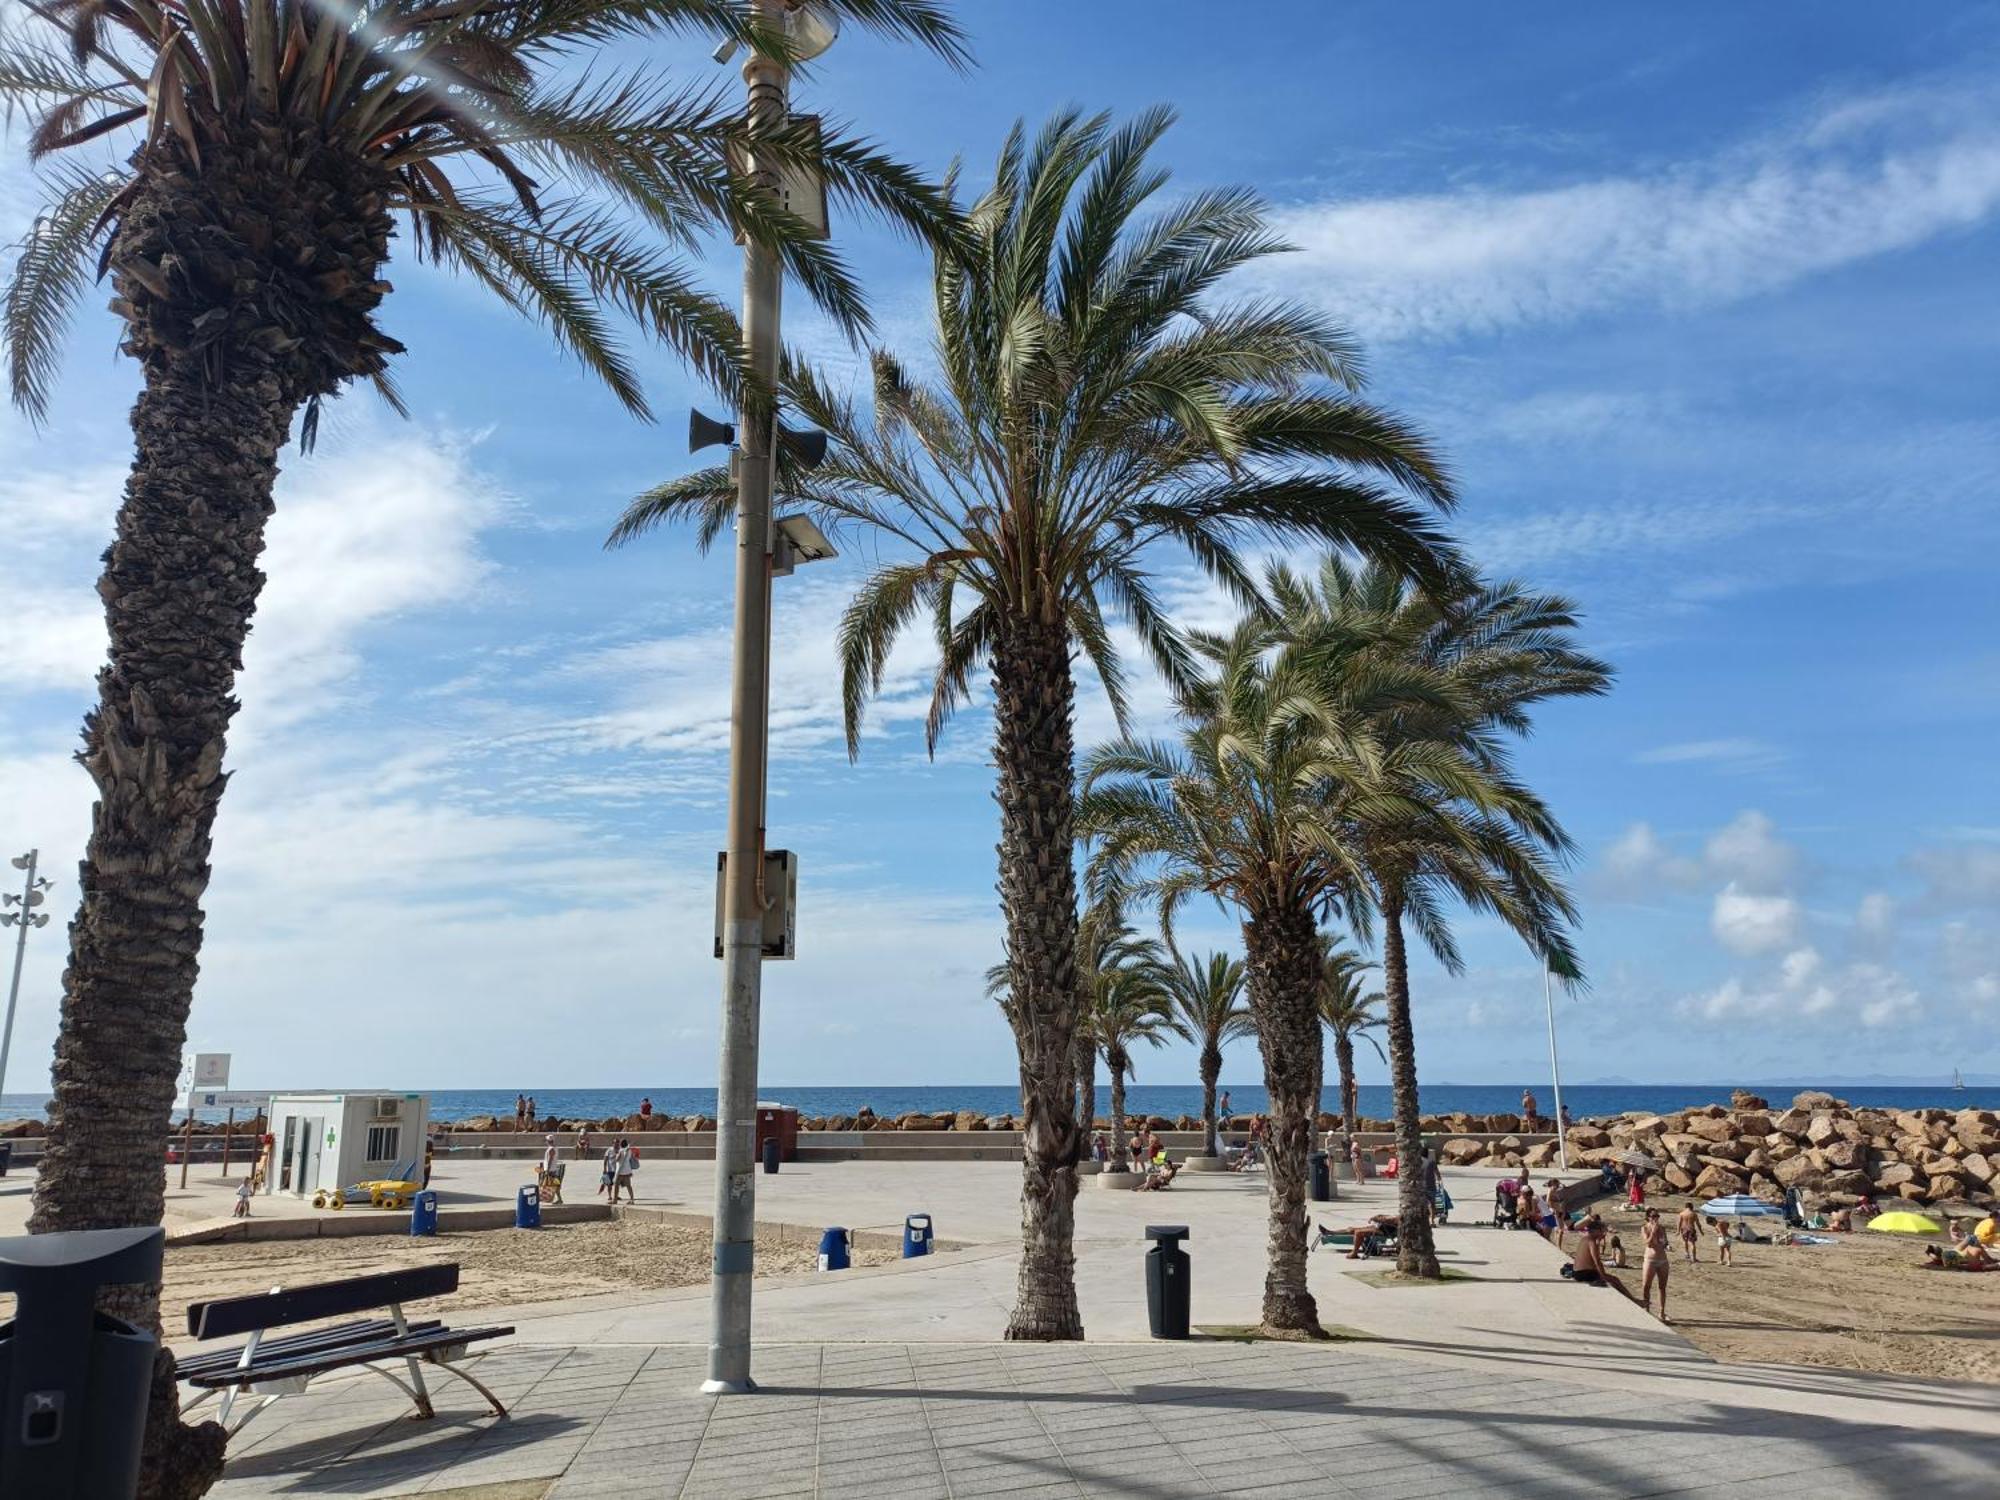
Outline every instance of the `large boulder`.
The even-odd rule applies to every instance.
[[[1747,1180],[1729,1168],[1734,1164],[1724,1163],[1711,1163],[1706,1165],[1694,1180],[1693,1189],[1698,1194],[1709,1197],[1743,1193],[1748,1187]]]
[[[1491,1116],[1485,1122],[1486,1130],[1491,1133],[1510,1135],[1518,1132],[1526,1127],[1523,1118],[1514,1114],[1501,1113]]]
[[[1760,1146],[1748,1148],[1741,1161],[1745,1169],[1753,1173],[1767,1173],[1772,1169],[1773,1163],[1767,1152]],[[1740,1141],[1732,1144],[1738,1147],[1743,1147],[1747,1144]]]
[[[1906,1163],[1898,1163],[1879,1168],[1873,1178],[1878,1187],[1885,1191],[1893,1191],[1905,1184],[1921,1180],[1923,1175],[1918,1169]]]
[[[1697,1115],[1688,1119],[1686,1133],[1710,1142],[1717,1142],[1735,1139],[1737,1132],[1735,1126],[1725,1117]]]
[[[854,1121],[852,1116],[842,1115],[836,1115],[828,1118],[826,1129],[833,1131],[846,1132],[854,1129]]]
[[[1772,1176],[1783,1187],[1817,1188],[1825,1181],[1825,1174],[1808,1156],[1796,1155],[1785,1160],[1777,1162],[1769,1169]]]
[[[453,1123],[449,1128],[455,1132],[490,1132],[501,1128],[497,1117],[490,1115],[480,1115],[467,1118]]]
[[[1859,1171],[1828,1173],[1822,1186],[1825,1192],[1860,1196],[1872,1191],[1873,1184],[1867,1174]]]
[[[1733,1117],[1740,1135],[1762,1137],[1772,1134],[1772,1118],[1768,1113],[1760,1111],[1738,1113]]]
[[[1965,1179],[1949,1174],[1931,1177],[1928,1184],[1925,1201],[1932,1203],[1954,1202],[1963,1199],[1968,1191]]]
[[[1796,1110],[1814,1111],[1844,1109],[1848,1107],[1845,1102],[1827,1093],[1820,1091],[1804,1091],[1794,1096],[1790,1107]]]
[[[1558,1144],[1553,1139],[1538,1143],[1527,1150],[1522,1158],[1527,1166],[1535,1168],[1545,1167],[1555,1164],[1559,1158]]]
[[[1828,1168],[1835,1170],[1865,1170],[1867,1165],[1868,1148],[1861,1143],[1845,1139],[1836,1139],[1827,1143],[1819,1152]]]
[[[1996,1165],[1994,1159],[1982,1152],[1972,1152],[1959,1159],[1957,1166],[1965,1175],[1981,1185],[1990,1185],[2000,1173],[2000,1165]]]
[[[1668,1163],[1662,1170],[1660,1175],[1669,1190],[1680,1193],[1690,1192],[1695,1187],[1695,1176],[1677,1163]]]
[[[1789,1109],[1771,1118],[1771,1127],[1773,1131],[1795,1139],[1804,1140],[1811,1120],[1811,1112],[1795,1109]]]
[[[1738,1089],[1731,1092],[1731,1109],[1738,1111],[1763,1111],[1769,1108],[1768,1102],[1761,1097],[1744,1090]]]
[[[1567,1133],[1567,1139],[1571,1146],[1584,1150],[1604,1149],[1610,1147],[1612,1143],[1611,1135],[1606,1131],[1593,1125],[1574,1125]]]
[[[1838,1123],[1830,1113],[1823,1111],[1814,1113],[1804,1131],[1804,1138],[1815,1146],[1823,1146],[1827,1143],[1840,1138]]]
[[[1969,1151],[1984,1152],[1988,1146],[2000,1145],[2000,1117],[1991,1111],[1968,1109],[1959,1111],[1953,1119],[1951,1135]]]
[[[1463,1137],[1455,1137],[1445,1141],[1439,1150],[1441,1163],[1452,1166],[1465,1166],[1481,1160],[1486,1154],[1487,1149],[1483,1142]]]

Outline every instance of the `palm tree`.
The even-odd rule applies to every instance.
[[[1070,1267],[1078,1129],[1074,1111],[1076,891],[1072,864],[1074,656],[1087,656],[1122,723],[1125,676],[1106,617],[1120,612],[1171,683],[1191,668],[1147,573],[1164,542],[1180,546],[1237,595],[1255,592],[1235,550],[1244,539],[1313,540],[1354,548],[1424,580],[1443,580],[1456,562],[1432,515],[1451,500],[1443,470],[1422,437],[1354,394],[1361,377],[1349,338],[1321,315],[1265,297],[1223,302],[1213,292],[1227,274],[1283,248],[1248,190],[1215,188],[1142,218],[1168,176],[1148,159],[1173,116],[1157,108],[1114,130],[1107,116],[1055,115],[1032,140],[1018,124],[1001,147],[992,186],[969,210],[971,254],[937,256],[933,273],[935,380],[886,350],[874,353],[873,411],[866,415],[794,360],[782,392],[793,410],[833,439],[824,467],[781,470],[781,490],[825,529],[866,527],[904,552],[863,581],[840,630],[849,749],[858,752],[864,706],[902,632],[924,618],[941,653],[925,732],[932,746],[983,666],[991,676],[1000,821],[999,876],[1024,1106],[1023,1253],[1008,1338],[1075,1339],[1083,1334]],[[618,545],[665,521],[691,518],[704,545],[724,529],[734,506],[727,470],[718,466],[665,484],[634,501],[610,540]]]
[[[1464,966],[1444,910],[1451,899],[1496,915],[1572,986],[1582,984],[1581,966],[1567,931],[1576,914],[1558,873],[1570,842],[1548,806],[1511,770],[1508,739],[1529,731],[1531,707],[1550,698],[1599,695],[1609,690],[1612,669],[1574,647],[1575,607],[1559,596],[1529,594],[1520,584],[1468,581],[1455,596],[1427,597],[1377,568],[1358,569],[1329,557],[1315,585],[1279,570],[1268,584],[1286,637],[1326,693],[1390,673],[1424,685],[1423,690],[1378,706],[1369,717],[1381,757],[1369,795],[1345,797],[1339,837],[1364,875],[1347,892],[1351,913],[1380,915],[1390,1064],[1399,1161],[1399,1271],[1432,1279],[1440,1275],[1430,1232],[1405,937],[1406,921],[1450,973]]]
[[[1317,1308],[1306,1282],[1306,1168],[1323,1078],[1319,1002],[1323,971],[1318,921],[1338,908],[1361,874],[1343,843],[1336,796],[1342,787],[1367,781],[1374,754],[1366,719],[1333,702],[1268,626],[1253,616],[1228,637],[1194,636],[1194,649],[1213,663],[1212,676],[1178,692],[1182,728],[1177,743],[1145,743],[1127,737],[1088,756],[1078,818],[1093,847],[1088,876],[1093,894],[1110,900],[1149,895],[1158,902],[1162,930],[1170,935],[1176,910],[1190,897],[1206,895],[1233,906],[1242,916],[1248,994],[1270,1099],[1269,1254],[1261,1320],[1269,1330],[1319,1332]]]
[[[1170,1037],[1190,1039],[1183,1022],[1167,1008],[1168,998],[1160,985],[1162,961],[1156,942],[1135,937],[1128,931],[1116,944],[1116,959],[1104,969],[1102,982],[1093,986],[1088,1009],[1080,1022],[1105,1060],[1110,1082],[1111,1149],[1109,1161],[1114,1169],[1122,1166],[1126,1153],[1126,1081],[1136,1076],[1131,1050],[1142,1042],[1158,1048]]]
[[[1387,1057],[1374,1033],[1387,1023],[1379,1010],[1384,998],[1381,991],[1364,992],[1361,976],[1373,967],[1351,950],[1339,947],[1323,935],[1322,977],[1319,998],[1320,1019],[1333,1040],[1339,1083],[1339,1097],[1344,1133],[1350,1144],[1358,1129],[1357,1086],[1355,1072],[1355,1040],[1366,1040],[1386,1065]]]
[[[1204,1128],[1204,1156],[1218,1155],[1216,1098],[1224,1044],[1256,1034],[1250,1010],[1243,1004],[1244,968],[1242,961],[1220,951],[1190,957],[1173,948],[1169,961],[1162,966],[1157,981],[1186,1035],[1197,1044]]]
[[[31,113],[30,156],[48,159],[49,203],[17,255],[0,308],[12,398],[38,420],[45,411],[70,311],[95,271],[111,276],[125,350],[140,363],[144,386],[131,415],[137,449],[100,583],[111,644],[80,758],[98,785],[53,1068],[55,1100],[31,1226],[38,1231],[159,1223],[164,1202],[157,1144],[166,1132],[196,972],[235,673],[263,580],[257,567],[281,451],[293,429],[310,445],[322,401],[364,377],[397,405],[389,364],[404,347],[379,324],[396,214],[408,214],[412,252],[457,270],[540,322],[629,409],[644,416],[646,400],[613,322],[622,317],[673,348],[716,385],[737,390],[743,365],[735,320],[680,258],[699,232],[736,226],[774,251],[820,305],[858,335],[867,314],[844,263],[731,163],[747,129],[719,89],[678,86],[648,67],[579,72],[574,55],[624,37],[716,32],[783,58],[785,45],[747,0],[372,0],[324,5],[278,0],[30,0],[26,23],[0,36],[0,108]],[[758,165],[819,165],[834,192],[926,233],[952,232],[944,195],[863,143],[838,137],[819,150],[802,124],[757,136]],[[170,1440],[171,1375],[150,1429],[147,1474],[161,1492],[200,1492],[220,1464],[221,1428],[205,1427],[199,1444]],[[959,32],[934,0],[821,0],[834,13],[961,59]],[[111,1290],[105,1307],[157,1327],[157,1286]]]

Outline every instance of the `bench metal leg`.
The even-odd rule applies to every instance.
[[[416,1420],[427,1420],[433,1418],[435,1414],[421,1370],[422,1361],[417,1356],[408,1356],[405,1361],[414,1389],[411,1393],[418,1409]],[[391,1303],[388,1308],[399,1337],[407,1337],[410,1330],[400,1303]]]
[[[489,1402],[495,1414],[503,1418],[508,1416],[506,1409],[489,1388],[468,1373],[441,1359],[435,1359],[431,1361],[437,1370],[457,1377],[471,1385]]]
[[[399,1388],[410,1398],[416,1410],[411,1419],[415,1421],[428,1420],[435,1417],[435,1412],[426,1389],[422,1385],[420,1378],[415,1387],[379,1364],[368,1363],[356,1366],[355,1368],[379,1375]],[[405,1362],[414,1364],[416,1360],[412,1359]]]

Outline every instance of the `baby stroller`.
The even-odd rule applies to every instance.
[[[1507,1190],[1507,1185],[1496,1186],[1494,1210],[1494,1226],[1500,1228],[1514,1229],[1520,1227],[1517,1194]]]
[[[539,1200],[544,1203],[559,1204],[563,1202],[562,1192],[566,1163],[558,1162],[552,1166],[539,1169],[537,1184]]]

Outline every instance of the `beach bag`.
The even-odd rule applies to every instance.
[[[638,1148],[634,1147],[628,1150],[628,1161],[627,1170],[632,1173],[636,1173],[640,1166],[640,1154]]]

